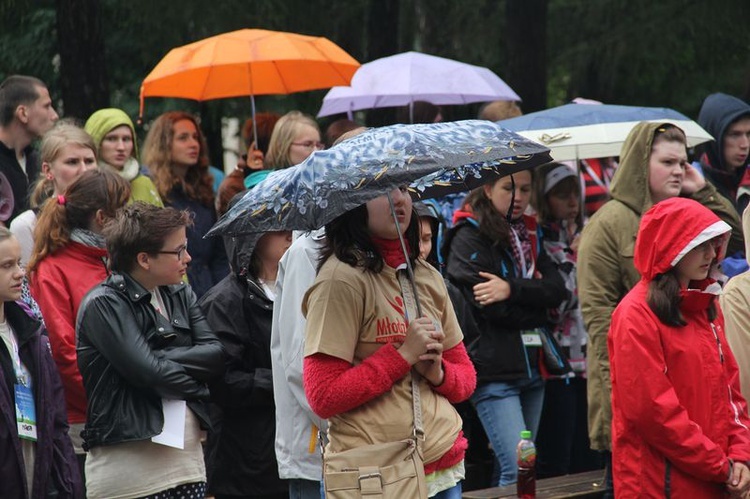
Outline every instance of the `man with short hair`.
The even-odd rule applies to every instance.
[[[8,180],[12,188],[14,199],[14,205],[11,216],[6,222],[8,224],[19,214],[29,208],[28,203],[29,185],[36,180],[40,167],[37,155],[31,146],[32,142],[51,129],[58,117],[55,111],[46,85],[40,80],[31,76],[11,75],[0,84],[0,171]]]
[[[746,171],[750,160],[750,105],[738,98],[722,93],[713,93],[704,100],[697,121],[716,140],[703,146],[699,158],[700,166],[706,178],[716,187],[717,191],[733,203],[740,215],[750,200],[750,174]]]

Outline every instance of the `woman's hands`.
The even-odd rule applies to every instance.
[[[508,299],[511,293],[511,289],[509,283],[496,275],[491,273],[480,271],[479,276],[488,280],[475,285],[473,289],[475,300],[481,305],[485,306],[490,304]]]
[[[426,317],[420,317],[410,322],[404,342],[396,348],[402,357],[433,385],[441,385],[444,375],[442,364],[443,341],[446,337],[434,321]]]

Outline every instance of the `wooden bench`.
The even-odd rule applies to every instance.
[[[586,498],[600,498],[603,494],[603,469],[583,473],[539,480],[536,483],[536,495],[537,499]],[[491,499],[516,498],[516,489],[515,485],[471,491],[465,491],[462,495],[462,499]]]

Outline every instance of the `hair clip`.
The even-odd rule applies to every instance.
[[[64,206],[66,203],[66,199],[64,195],[58,195],[57,198],[57,203]]]

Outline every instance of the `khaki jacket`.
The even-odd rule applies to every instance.
[[[589,336],[587,355],[589,436],[592,449],[611,450],[611,385],[607,339],[612,313],[619,302],[641,278],[633,265],[633,250],[641,216],[652,204],[648,184],[648,163],[655,130],[664,124],[643,122],[634,127],[623,146],[620,164],[612,180],[611,189],[612,199],[597,211],[583,230],[579,248],[577,273],[579,297],[584,320]],[[689,196],[713,211],[734,229],[729,251],[742,246],[742,234],[739,218],[730,202],[717,193],[713,185],[707,182],[705,187]]]

